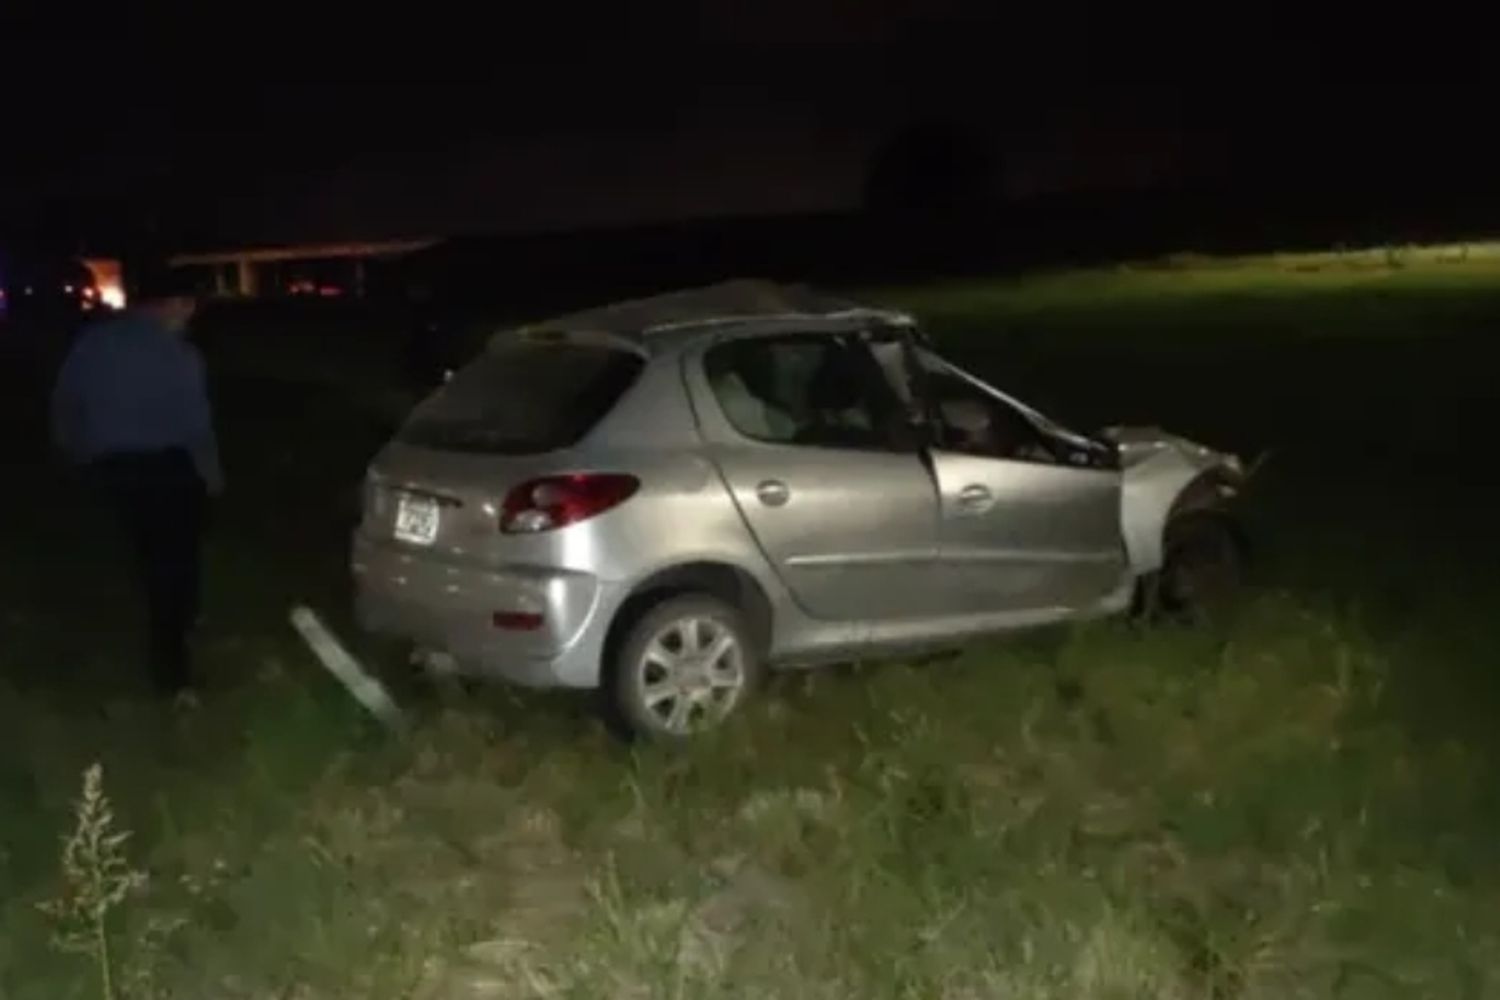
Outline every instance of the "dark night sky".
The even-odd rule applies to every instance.
[[[93,233],[151,217],[184,240],[209,241],[417,234],[471,224],[484,229],[550,229],[688,216],[854,208],[871,151],[908,124],[940,115],[1005,150],[1008,194],[1075,185],[1168,183],[1199,170],[1234,180],[1273,169],[1311,175],[1364,165],[1415,185],[1474,160],[1488,143],[1492,86],[1471,76],[1479,54],[1465,55],[1463,25],[1447,21],[1372,24],[1371,15],[1208,5],[1157,10],[1065,0],[1029,6],[942,0],[674,2],[630,4],[496,5],[491,19],[409,5],[395,25],[338,13],[243,5],[204,15],[147,16],[85,5],[33,15],[12,6],[0,17],[0,102],[5,118],[0,174],[0,227]]]

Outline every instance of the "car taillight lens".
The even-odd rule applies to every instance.
[[[516,487],[505,498],[500,518],[500,529],[507,533],[534,533],[552,530],[593,517],[625,501],[637,491],[640,482],[635,477],[621,474],[585,473],[533,479]]]

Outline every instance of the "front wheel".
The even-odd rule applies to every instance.
[[[1245,565],[1244,546],[1232,523],[1222,514],[1198,511],[1179,515],[1168,523],[1164,535],[1162,568],[1145,584],[1145,608],[1152,616],[1191,621],[1203,621],[1218,618],[1232,605],[1243,584]]]
[[[645,613],[631,628],[609,667],[611,706],[633,734],[656,739],[681,740],[716,727],[745,701],[760,679],[762,666],[752,635],[739,611],[721,600],[705,595],[687,595],[668,599]]]

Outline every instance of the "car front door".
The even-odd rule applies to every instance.
[[[930,586],[938,549],[938,497],[906,410],[879,371],[863,335],[854,333],[746,337],[711,346],[702,361],[713,412],[701,414],[721,473],[756,540],[805,613],[824,621],[877,622],[932,615],[937,607]]]
[[[941,498],[939,571],[957,611],[975,613],[1055,611],[1059,614],[1090,607],[1121,587],[1126,573],[1126,556],[1120,529],[1120,473],[1106,450],[1051,433],[1030,415],[974,379],[923,350],[920,356],[923,389],[933,421],[932,465]]]

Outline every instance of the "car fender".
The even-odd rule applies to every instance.
[[[1164,533],[1170,516],[1183,510],[1216,508],[1236,495],[1246,475],[1238,457],[1214,450],[1153,428],[1109,428],[1103,433],[1118,444],[1122,469],[1121,528],[1132,570],[1138,577],[1158,570],[1162,566]]]
[[[745,552],[726,549],[694,549],[678,550],[639,568],[626,579],[613,582],[615,587],[623,595],[638,593],[653,580],[685,567],[704,565],[721,567],[741,573],[751,579],[774,606],[787,599],[785,588],[775,571],[756,550],[755,557],[747,558]]]

